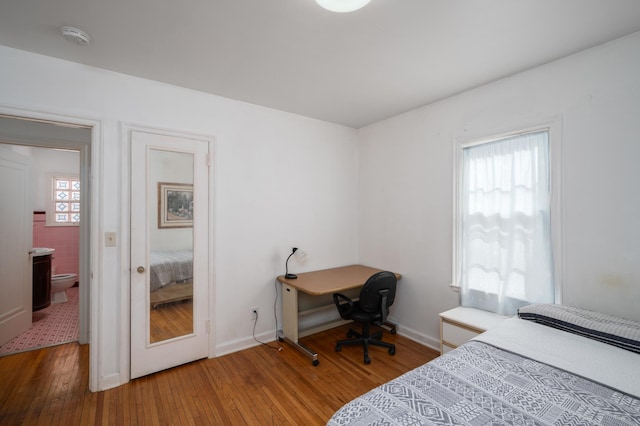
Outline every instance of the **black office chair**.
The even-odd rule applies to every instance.
[[[350,329],[347,334],[347,340],[341,340],[337,342],[335,350],[340,353],[342,345],[364,345],[364,363],[368,365],[371,361],[368,353],[369,345],[381,346],[387,348],[390,355],[395,355],[395,345],[382,341],[382,330],[372,335],[370,333],[370,324],[381,326],[386,322],[389,308],[394,303],[397,283],[396,275],[391,272],[383,271],[372,275],[363,286],[358,301],[354,301],[340,293],[333,293],[333,299],[341,317],[346,320],[351,320],[363,323],[362,334]],[[391,333],[395,335],[395,327],[392,327]]]

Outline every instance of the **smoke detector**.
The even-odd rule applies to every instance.
[[[61,31],[64,38],[73,43],[82,46],[88,45],[91,39],[89,34],[77,28],[69,26],[62,26]]]

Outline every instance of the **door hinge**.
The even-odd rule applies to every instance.
[[[212,321],[208,320],[206,322],[206,330],[207,334],[211,334],[211,322]]]
[[[207,154],[206,158],[207,160],[207,167],[211,168],[212,158],[212,154]]]

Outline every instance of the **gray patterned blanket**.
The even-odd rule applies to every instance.
[[[573,425],[640,425],[640,399],[565,371],[478,341],[470,341],[455,350],[382,385],[346,404],[329,420],[328,425]]]
[[[175,250],[171,251],[155,251],[151,253],[150,280],[150,291],[153,291],[173,282],[181,282],[192,279],[193,275],[193,252],[190,250]]]

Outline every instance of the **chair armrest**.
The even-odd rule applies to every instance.
[[[333,293],[333,299],[335,304],[341,317],[346,320],[351,319],[350,316],[354,309],[354,302],[348,297],[340,293]]]

